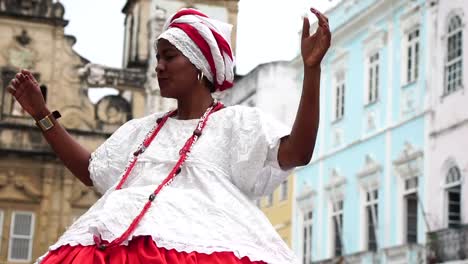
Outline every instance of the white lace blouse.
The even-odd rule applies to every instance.
[[[261,260],[271,264],[297,263],[296,258],[271,225],[269,221],[254,203],[254,199],[271,193],[291,173],[280,168],[277,159],[280,138],[290,133],[289,129],[265,115],[259,109],[241,106],[232,106],[220,110],[211,115],[201,137],[194,145],[179,175],[157,195],[151,207],[126,243],[134,236],[150,235],[158,246],[183,252],[212,253],[222,251],[230,251],[240,258],[247,256],[253,261]],[[54,250],[63,245],[94,245],[93,234],[100,234],[103,240],[111,241],[120,236],[127,228],[146,202],[150,194],[168,174],[179,158],[179,151],[196,127],[198,120],[180,120],[169,118],[147,150],[139,156],[138,162],[121,190],[114,190],[134,152],[162,114],[153,114],[146,117],[129,121],[120,128],[92,154],[89,170],[94,187],[104,195],[63,234],[48,250]]]

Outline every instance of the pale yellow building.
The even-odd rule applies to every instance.
[[[292,239],[292,218],[293,202],[294,196],[293,192],[295,176],[292,173],[279,187],[270,195],[259,200],[258,205],[264,213],[268,218],[275,229],[285,242],[287,245],[291,247]]]

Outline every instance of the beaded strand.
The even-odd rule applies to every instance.
[[[171,183],[174,179],[181,171],[181,167],[187,158],[188,153],[190,152],[193,145],[201,135],[210,115],[224,107],[222,103],[215,101],[205,112],[199,120],[197,125],[191,136],[189,138],[179,152],[180,157],[178,161],[163,181],[149,196],[148,200],[138,215],[122,235],[116,239],[109,243],[105,243],[100,236],[94,236],[93,239],[99,249],[103,250],[107,248],[112,248],[121,244],[131,235],[136,228],[138,224],[149,209],[156,197],[163,188]],[[157,126],[150,131],[138,148],[133,154],[133,156],[122,177],[115,189],[117,190],[121,189],[131,173],[131,172],[135,166],[139,156],[146,150],[169,118],[173,116],[178,112],[174,110],[157,119]]]

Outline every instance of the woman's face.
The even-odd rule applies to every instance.
[[[157,56],[156,54],[157,62],[156,71],[160,88],[161,96],[168,98],[175,98],[175,99],[184,97],[190,94],[195,87],[198,80],[197,77],[198,72],[195,66],[177,49],[168,41],[164,39],[159,39],[157,42]]]

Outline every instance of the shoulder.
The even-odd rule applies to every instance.
[[[257,107],[252,107],[240,105],[236,105],[232,106],[226,107],[225,111],[231,111],[225,115],[229,117],[229,122],[233,123],[233,128],[244,131],[256,131],[261,132],[268,135],[271,134],[289,134],[291,128],[280,121],[276,118],[270,114],[265,112],[261,109]]]
[[[225,116],[232,119],[237,121],[244,120],[253,120],[263,118],[261,117],[265,115],[264,114],[260,108],[256,107],[252,107],[241,105],[232,105],[234,106],[229,106],[224,109],[223,111],[225,111]]]
[[[246,134],[257,133],[261,131],[266,119],[268,119],[261,109],[256,107],[252,107],[240,105],[236,105],[232,106],[229,106],[219,112],[223,114],[219,115],[220,119],[218,119],[223,125],[223,127],[230,127],[233,131],[234,134],[239,133]]]
[[[120,127],[118,129],[114,134],[122,134],[120,133],[131,134],[139,131],[142,129],[153,126],[155,123],[157,118],[158,118],[164,115],[164,113],[154,113],[143,117],[131,119],[125,123]]]
[[[278,120],[268,113],[261,109],[257,107],[253,107],[241,105],[233,105],[235,106],[230,106],[225,109],[231,111],[227,115],[231,121],[235,123],[239,123],[240,125],[245,126],[249,125],[255,127],[260,127],[266,124],[274,124],[283,125]]]

